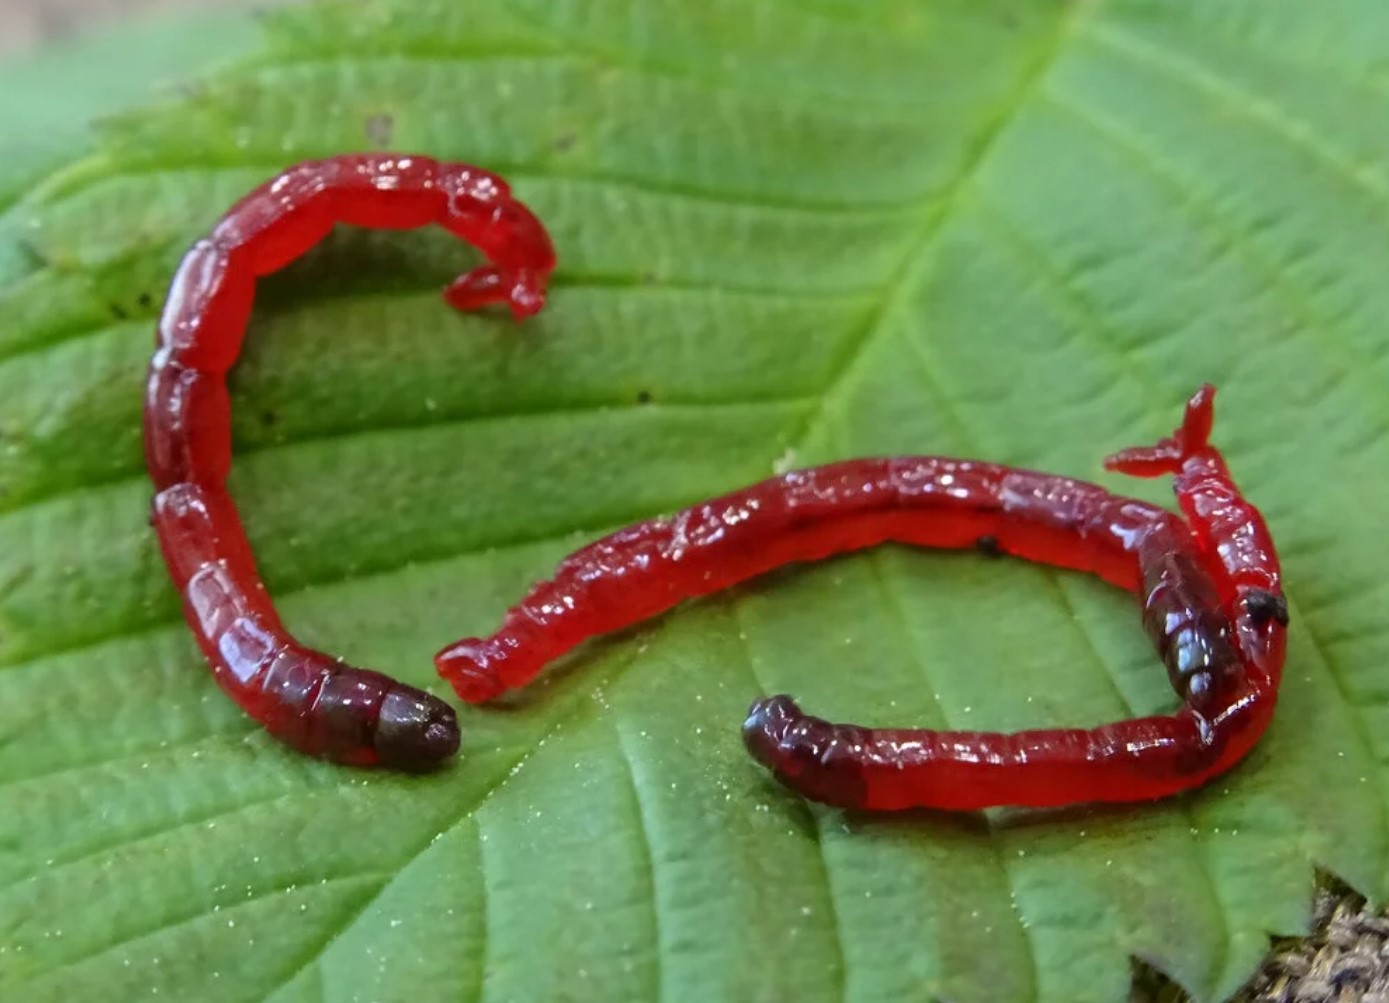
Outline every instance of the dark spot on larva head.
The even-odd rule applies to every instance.
[[[649,404],[653,400],[652,393],[648,390],[643,389],[637,392],[636,399],[637,403],[641,405]]]
[[[153,298],[151,294],[147,292],[143,292],[139,296],[137,300],[138,305],[143,309],[151,309],[153,306]]]
[[[1262,626],[1272,620],[1286,627],[1291,619],[1285,597],[1267,590],[1257,589],[1248,593],[1244,599],[1247,612],[1256,625]]]
[[[987,556],[999,556],[1001,551],[998,539],[992,535],[982,535],[975,540],[975,547],[977,551]]]
[[[390,146],[392,141],[395,121],[391,114],[383,112],[367,116],[363,122],[364,132],[369,143],[378,148],[384,149]]]
[[[562,153],[567,152],[575,146],[578,140],[577,133],[570,131],[566,131],[557,136],[552,143],[552,150],[557,153]]]
[[[403,684],[397,684],[383,700],[377,722],[373,745],[383,766],[411,772],[422,772],[434,769],[456,753],[462,739],[453,708],[430,694]]]
[[[127,319],[129,315],[123,306],[114,303],[109,305],[111,314],[116,320],[123,320]]]

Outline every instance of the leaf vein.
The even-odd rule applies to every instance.
[[[847,385],[850,375],[861,365],[872,345],[889,329],[888,323],[907,301],[911,292],[929,273],[935,259],[928,253],[997,145],[1063,53],[1066,44],[1089,5],[1077,2],[1027,65],[1007,97],[983,125],[964,154],[957,172],[938,197],[928,200],[921,210],[921,217],[907,251],[883,287],[878,303],[846,348],[834,368],[835,375],[821,393],[818,406],[809,413],[790,441],[803,443],[826,416],[828,403]]]

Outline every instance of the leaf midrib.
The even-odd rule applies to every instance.
[[[929,253],[980,170],[1020,112],[1039,87],[1092,7],[1098,6],[1101,0],[1077,0],[1039,47],[1020,74],[1017,83],[989,117],[965,151],[959,170],[938,196],[930,199],[921,211],[922,218],[908,249],[882,288],[877,308],[872,310],[858,335],[852,338],[834,368],[838,375],[821,395],[818,405],[808,414],[803,425],[789,436],[794,448],[801,449],[824,420],[828,403],[849,385],[850,376],[855,374],[904,302],[929,273],[935,258]]]

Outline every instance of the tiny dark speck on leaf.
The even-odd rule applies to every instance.
[[[648,404],[653,400],[651,392],[647,390],[640,390],[636,396],[637,404]]]
[[[204,100],[207,96],[208,92],[207,86],[203,81],[195,80],[178,81],[174,88],[185,99],[196,102]]]
[[[110,304],[110,311],[113,317],[119,320],[125,320],[129,316],[126,310],[118,304]]]
[[[560,134],[552,141],[552,151],[560,153],[566,152],[574,147],[577,143],[578,137],[575,132],[569,131]]]
[[[146,309],[150,309],[153,305],[153,298],[151,294],[146,292],[140,294],[137,301],[140,307]]]
[[[278,414],[272,410],[268,410],[261,413],[261,421],[267,426],[274,426],[278,420]]]
[[[643,284],[650,285],[658,284],[659,278],[655,272],[644,272],[641,276],[641,280]]]
[[[380,113],[367,116],[364,122],[364,131],[368,142],[379,148],[387,148],[391,143],[394,130],[394,117],[388,113]]]

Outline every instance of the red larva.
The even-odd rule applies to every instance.
[[[224,487],[231,460],[230,406],[224,377],[239,355],[257,278],[284,267],[321,241],[336,223],[401,230],[436,223],[480,249],[490,261],[452,282],[443,295],[458,310],[505,303],[519,320],[541,310],[556,256],[544,228],[498,176],[477,168],[414,156],[375,153],[299,163],[246,196],[185,256],[171,285],[149,374],[144,417],[146,460],[156,490],[152,519],[171,578],[184,597],[184,615],[223,690],[273,735],[304,752],[355,765],[383,765],[406,770],[429,769],[454,754],[461,740],[453,708],[433,696],[376,672],[350,667],[296,642],[280,621],[259,576],[234,504]]]
[[[859,728],[807,716],[785,695],[756,701],[743,728],[751,754],[802,795],[831,804],[876,811],[923,807],[966,810],[1005,805],[1043,807],[1095,801],[1121,802],[1154,799],[1193,788],[1234,765],[1253,747],[1271,720],[1283,663],[1287,613],[1274,546],[1259,512],[1241,497],[1210,437],[1213,389],[1206,386],[1191,399],[1182,428],[1153,448],[1125,450],[1106,460],[1109,468],[1144,477],[1171,473],[1186,521],[1162,509],[1073,480],[983,463],[928,457],[853,460],[784,475],[662,518],[634,525],[575,552],[511,611],[491,638],[462,640],[436,655],[438,670],[467,702],[485,701],[532,680],[545,664],[590,637],[632,626],[692,597],[718,591],[790,562],[811,561],[889,541],[943,548],[977,547],[1090,573],[1140,596],[1142,617],[1184,705],[1175,713],[1094,727],[997,733]]]

